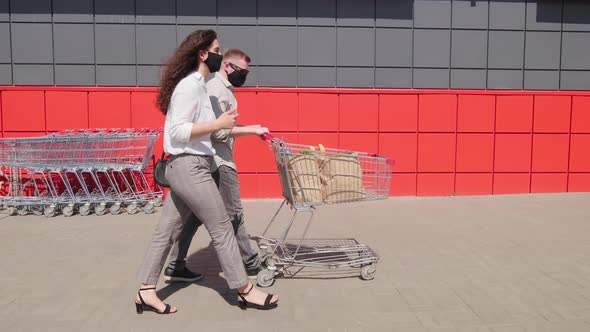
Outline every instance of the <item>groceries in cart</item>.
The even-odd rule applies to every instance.
[[[156,140],[161,133],[161,129],[127,129],[68,130],[40,137],[10,138],[0,139],[0,204],[11,214],[25,215],[29,213],[51,217],[59,213],[69,217],[77,212],[84,216],[93,212],[99,216],[108,212],[118,214],[125,210],[132,215],[141,209],[146,213],[153,213],[154,207],[162,205],[162,190],[154,187],[147,181],[144,171],[150,161]]]
[[[361,152],[325,148],[321,145],[313,147],[285,142],[267,133],[263,138],[269,141],[272,148],[283,193],[285,199],[272,218],[261,236],[256,237],[265,268],[257,274],[257,283],[262,287],[271,286],[277,276],[293,277],[305,267],[336,269],[347,269],[360,270],[361,279],[370,280],[374,278],[379,257],[371,248],[352,239],[312,239],[307,237],[316,206],[332,204],[383,199],[389,197],[390,189],[392,161],[388,158]],[[294,211],[277,238],[268,236],[271,228],[277,221],[281,211],[285,206],[291,206]],[[293,238],[289,237],[297,217],[306,213],[303,235]]]

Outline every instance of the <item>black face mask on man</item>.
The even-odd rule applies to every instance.
[[[240,87],[245,83],[247,76],[247,71],[243,70],[234,70],[232,73],[228,74],[228,81],[235,87]]]
[[[205,63],[209,69],[211,73],[219,71],[221,67],[223,56],[216,53],[210,52],[208,52],[208,56],[206,60],[205,58],[204,64]]]

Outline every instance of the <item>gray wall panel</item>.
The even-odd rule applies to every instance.
[[[488,0],[479,0],[475,1],[467,0],[458,1],[456,0],[452,2],[452,24],[453,28],[472,28],[487,29],[488,25]]]
[[[448,68],[450,63],[450,30],[414,30],[414,49],[413,54],[415,67],[433,67]]]
[[[91,24],[54,24],[54,48],[55,62],[60,63],[79,64],[77,63],[88,64],[95,64],[94,53],[94,26]]]
[[[10,0],[11,20],[14,22],[51,22],[51,0]]]
[[[174,24],[176,21],[176,5],[174,1],[150,0],[143,0],[139,1],[136,1],[136,19],[137,23],[163,23]]]
[[[562,38],[563,38],[562,51],[562,69],[590,69],[590,33],[584,33],[564,32]]]
[[[100,23],[135,23],[135,0],[95,0],[94,9],[95,7],[95,22]]]
[[[217,0],[176,0],[176,4],[177,24],[197,24],[202,25],[217,24]]]
[[[257,67],[257,80],[259,86],[266,86],[270,87],[274,86],[285,87],[291,87],[297,85],[297,68],[293,67]]]
[[[341,87],[374,87],[374,79],[375,73],[373,68],[337,68],[337,85]]]
[[[523,89],[523,74],[522,70],[488,70],[488,89]]]
[[[309,65],[332,66],[336,66],[336,28],[330,27],[300,27],[298,30],[298,44],[297,48],[298,56],[298,63],[301,65]]]
[[[13,84],[12,77],[12,69],[10,64],[0,64],[0,84],[6,85],[10,85]]]
[[[411,68],[375,68],[375,86],[385,88],[412,88],[412,72]]]
[[[590,31],[590,2],[583,0],[564,0],[563,17],[563,31]]]
[[[590,71],[561,71],[561,89],[566,90],[590,90]]]
[[[291,65],[297,63],[297,29],[294,27],[270,27],[258,26],[257,57],[258,65]]]
[[[53,65],[13,65],[13,80],[15,85],[53,85],[54,83]]]
[[[298,67],[298,86],[319,87],[336,87],[336,67]]]
[[[258,67],[254,66],[250,66],[250,73],[248,74],[247,79],[244,85],[245,86],[257,86],[258,84]]]
[[[342,26],[350,26],[369,27],[374,25],[375,15],[375,8],[374,1],[343,0],[337,0],[337,25]]]
[[[412,27],[413,23],[413,0],[376,0],[376,25],[380,27]]]
[[[75,23],[73,22],[92,23],[94,20],[94,0],[53,0],[53,18],[54,22],[63,23]]]
[[[76,86],[80,85],[85,86],[91,86],[96,84],[95,73],[95,65],[55,65],[55,84],[60,85]]]
[[[102,65],[98,65],[96,69],[96,76],[97,84],[107,86],[133,86],[137,85],[136,76],[136,66],[126,66]]]
[[[160,78],[162,67],[160,66],[145,66],[141,65],[143,66],[138,66],[137,71],[137,85],[142,86],[158,86]]]
[[[375,61],[375,31],[371,28],[337,28],[337,64],[340,66],[373,66]]]
[[[413,82],[415,88],[449,88],[449,69],[414,69],[413,74]]]
[[[95,27],[96,59],[98,64],[135,64],[136,60],[135,47],[135,27],[132,25],[126,25],[106,24],[104,25],[96,25]]]
[[[249,24],[254,25],[257,23],[256,0],[217,0],[218,16],[218,24],[241,24],[245,25]]]
[[[490,31],[489,36],[489,45],[488,64],[489,68],[512,69],[522,68],[523,64],[524,48],[524,33],[517,31]]]
[[[562,5],[562,0],[527,0],[527,9],[526,28],[529,30],[547,30],[560,31],[561,27]]]
[[[559,80],[560,80],[558,71],[539,71],[525,70],[524,77],[524,89],[543,90],[555,90],[559,89]]]
[[[412,30],[408,29],[377,28],[376,33],[376,66],[409,67],[412,65]]]
[[[0,22],[8,22],[10,17],[9,12],[9,0],[0,0]]]
[[[460,69],[451,69],[451,88],[460,89],[486,89],[486,70]]]
[[[525,69],[558,69],[560,61],[560,51],[561,37],[560,32],[532,32],[528,31],[526,35]]]
[[[525,25],[525,8],[526,10],[525,0],[492,0],[489,5],[489,25],[490,29],[524,29]]]
[[[52,37],[52,29],[51,24],[27,23],[12,23],[12,53],[14,63],[53,63]],[[23,73],[30,72],[25,70]],[[19,76],[19,81],[22,79]],[[17,78],[15,73],[15,80]]]
[[[296,0],[283,0],[279,1],[273,0],[258,0],[257,9],[258,7],[258,25],[294,25],[297,23],[296,12],[297,11]]]
[[[10,63],[11,60],[10,27],[9,23],[0,23],[0,44],[3,47],[0,47],[0,63]]]
[[[257,28],[254,26],[221,26],[217,29],[220,44],[222,48],[226,49],[230,47],[242,49],[245,52],[251,57],[252,63],[250,64],[256,65],[258,62],[257,33]]]
[[[162,64],[174,51],[176,47],[176,29],[174,25],[137,25],[136,38],[137,62],[139,64]]]
[[[455,68],[485,68],[487,59],[487,48],[488,44],[487,39],[487,31],[461,30],[454,30],[452,33],[452,47],[451,66]]]
[[[451,23],[451,0],[414,0],[414,26],[421,28],[449,28]]]
[[[301,25],[316,25],[325,26],[323,25],[334,26],[336,23],[336,0],[324,0],[320,1],[314,0],[297,0],[298,24]]]

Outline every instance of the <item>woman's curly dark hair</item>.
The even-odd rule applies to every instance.
[[[175,52],[167,63],[160,82],[160,88],[156,103],[161,112],[166,114],[168,109],[173,92],[177,84],[184,78],[193,71],[197,70],[200,61],[199,54],[199,50],[207,51],[217,38],[216,32],[212,30],[197,30],[188,35]]]

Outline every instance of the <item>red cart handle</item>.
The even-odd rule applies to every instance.
[[[265,141],[269,141],[273,139],[274,137],[273,135],[269,133],[266,133],[262,135],[261,134],[260,138]]]

